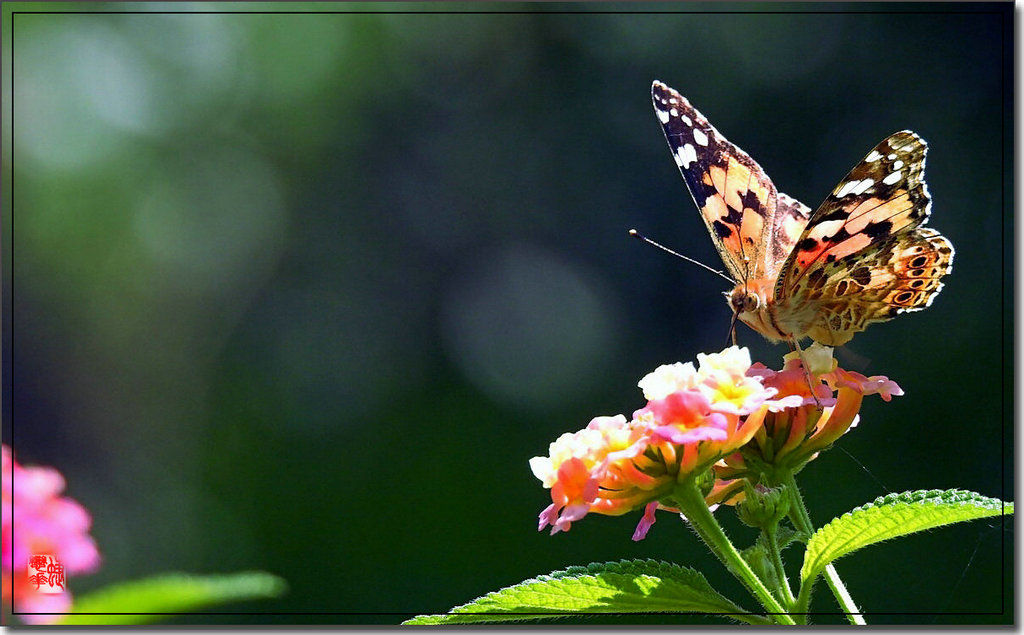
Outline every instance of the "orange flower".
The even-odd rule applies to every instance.
[[[679,481],[706,471],[717,461],[752,440],[768,412],[786,407],[787,401],[773,399],[778,389],[765,386],[760,377],[749,375],[750,361],[748,349],[731,347],[719,354],[699,355],[699,370],[692,363],[661,366],[638,382],[648,401],[628,422],[623,416],[595,418],[586,429],[563,435],[549,447],[549,456],[530,459],[531,470],[551,492],[552,503],[540,514],[539,529],[552,525],[552,533],[569,530],[572,523],[591,512],[616,516],[642,507],[646,510],[633,539],[641,539],[654,521],[654,509],[674,510],[670,495]]]
[[[540,515],[540,529],[552,524],[552,533],[569,529],[572,522],[581,518],[596,506],[607,514],[623,513],[629,509],[618,510],[623,505],[608,498],[599,499],[599,484],[603,482],[607,488],[612,488],[621,477],[621,469],[644,451],[647,442],[644,427],[631,425],[621,414],[615,417],[596,417],[586,428],[575,433],[565,433],[549,446],[549,457],[535,457],[529,461],[532,471],[551,491],[552,504]]]
[[[786,355],[783,370],[774,372],[757,363],[750,371],[763,379],[765,385],[777,389],[780,397],[798,397],[803,401],[800,405],[768,413],[763,426],[741,451],[725,458],[715,469],[719,479],[760,478],[759,474],[782,468],[795,473],[857,424],[864,395],[879,394],[885,402],[904,393],[898,384],[883,376],[869,377],[839,368],[831,354],[832,349],[815,343],[802,353],[808,364],[808,373],[804,371],[802,360],[797,352]],[[719,501],[731,504],[737,502],[734,488],[725,495],[726,487],[719,487],[714,492]],[[817,399],[816,403],[808,383],[808,375]]]
[[[705,500],[713,510],[718,504],[734,504],[744,496],[744,481],[761,482],[767,472],[782,468],[795,472],[856,424],[863,395],[878,394],[886,401],[903,392],[897,384],[881,376],[868,377],[838,368],[829,348],[814,344],[799,354],[789,353],[780,372],[751,362],[748,349],[733,346],[715,354],[698,354],[698,365],[683,363],[661,366],[638,382],[648,402],[628,422],[624,416],[596,417],[584,430],[564,434],[549,446],[549,456],[530,459],[531,470],[551,492],[552,503],[539,515],[539,530],[551,525],[553,533],[566,530],[590,512],[617,516],[643,507],[644,513],[633,538],[641,540],[654,522],[656,509],[678,512],[671,495],[679,482],[710,472]]]

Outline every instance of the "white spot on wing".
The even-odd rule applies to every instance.
[[[862,194],[874,184],[874,180],[869,178],[861,181],[851,190],[853,194],[858,195]]]
[[[874,149],[865,159],[866,162],[873,162],[879,160],[883,156]]]
[[[902,168],[904,164],[904,162],[900,160],[896,160],[893,164],[893,166],[892,166],[894,170],[897,170]]]
[[[849,181],[845,183],[835,192],[834,196],[837,198],[841,198],[845,196],[851,192],[859,183],[859,181],[855,180],[853,181]]]
[[[678,117],[678,110],[675,108],[671,108],[670,113],[672,117]]]
[[[670,119],[669,113],[663,110],[658,109],[656,112],[658,117],[662,124],[667,124]]]
[[[825,221],[818,224],[815,228],[814,232],[816,236],[832,236],[843,226],[844,220],[835,220],[833,221]]]
[[[890,160],[891,160],[895,159],[897,155],[895,153],[891,153],[886,157]]]
[[[699,144],[703,146],[708,146],[708,137],[704,132],[699,129],[695,128],[693,131],[693,136],[695,141]]]
[[[695,149],[693,145],[687,143],[676,150],[675,160],[678,165],[683,168],[689,168],[690,164],[696,161],[697,157]]]
[[[882,182],[887,185],[892,185],[896,183],[901,180],[902,176],[900,171],[896,171],[883,178]]]
[[[692,126],[692,121],[688,116],[684,114],[681,118],[687,126]]]

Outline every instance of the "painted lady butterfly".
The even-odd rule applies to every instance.
[[[903,312],[921,310],[929,305],[942,288],[941,277],[951,272],[954,250],[950,242],[936,231],[923,226],[930,213],[930,198],[923,178],[926,142],[911,131],[899,131],[878,144],[839,184],[816,211],[779,191],[757,163],[725,138],[679,93],[657,80],[652,87],[653,104],[675,160],[726,267],[737,285],[726,297],[736,317],[772,341],[787,340],[795,345],[805,336],[830,347],[844,344],[872,323],[886,321]]]

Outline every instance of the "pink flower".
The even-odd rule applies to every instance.
[[[883,376],[874,376],[868,377],[852,371],[847,371],[837,367],[832,373],[827,374],[822,377],[829,385],[837,389],[843,387],[852,389],[864,395],[877,394],[886,402],[891,401],[892,396],[900,396],[904,394],[902,389],[896,383]]]
[[[726,429],[729,422],[726,416],[712,411],[712,403],[700,390],[690,389],[672,393],[664,398],[650,401],[647,406],[635,412],[633,416],[634,421],[644,421],[654,426],[654,436],[661,440],[682,444],[704,441],[724,441],[728,436]]]
[[[659,505],[658,501],[653,501],[645,506],[643,516],[634,533],[632,539],[635,541],[643,540],[651,527],[656,521],[655,512]]]
[[[2,445],[2,497],[3,505],[2,538],[3,600],[8,609],[13,600],[20,619],[27,623],[49,623],[58,620],[60,615],[33,615],[20,613],[59,613],[68,611],[71,603],[70,593],[49,594],[41,593],[28,580],[27,566],[31,555],[52,554],[63,566],[66,574],[88,573],[99,567],[99,553],[88,531],[92,521],[89,514],[81,505],[69,498],[58,496],[64,490],[64,479],[55,469],[43,467],[23,467],[13,460],[11,448]]]
[[[788,470],[795,473],[857,424],[864,395],[879,394],[885,402],[904,393],[897,383],[883,376],[869,377],[840,368],[832,356],[832,349],[815,343],[802,352],[808,363],[808,372],[804,371],[801,356],[796,352],[786,355],[783,371],[772,371],[759,364],[750,369],[767,385],[776,389],[780,400],[797,398],[801,401],[790,407],[769,413],[765,420],[765,427],[737,454],[726,458],[717,470],[720,477],[735,477],[753,476],[746,467],[746,458],[756,459],[755,463]],[[723,502],[736,502],[734,497]]]
[[[744,482],[759,482],[765,477],[759,470],[787,469],[795,472],[856,424],[863,395],[878,394],[886,401],[903,392],[897,384],[881,376],[868,377],[838,368],[829,348],[814,344],[802,352],[786,355],[782,371],[751,363],[748,349],[732,346],[717,354],[699,354],[697,367],[690,363],[664,364],[638,382],[648,402],[627,421],[624,416],[594,418],[585,430],[564,434],[550,446],[549,456],[530,459],[531,470],[551,492],[552,503],[539,516],[539,530],[551,525],[553,533],[566,530],[589,513],[616,515],[644,509],[633,540],[641,540],[655,522],[655,509],[678,512],[671,495],[677,484],[711,471],[706,502],[712,510],[719,504],[734,504],[744,497]]]
[[[711,467],[717,460],[748,442],[762,424],[768,405],[783,407],[772,399],[777,390],[765,387],[759,377],[746,375],[751,363],[747,349],[731,347],[721,353],[699,356],[699,370],[692,363],[661,366],[638,382],[648,401],[628,422],[624,416],[595,418],[585,430],[564,434],[550,446],[548,457],[535,457],[529,462],[535,475],[551,490],[552,503],[540,514],[539,529],[552,526],[552,533],[569,530],[571,524],[591,512],[616,516],[642,507],[646,511],[633,539],[641,539],[654,522],[654,509],[675,510],[669,497],[678,482]]]

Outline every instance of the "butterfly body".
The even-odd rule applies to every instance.
[[[932,228],[922,227],[930,212],[930,199],[923,177],[926,143],[912,131],[899,131],[878,144],[839,184],[816,211],[780,192],[754,160],[723,137],[684,97],[661,82],[653,82],[652,95],[655,109],[675,160],[725,266],[737,285],[725,296],[736,318],[771,340],[796,342],[808,337],[824,345],[840,346],[871,324],[927,307],[942,288],[941,278],[951,271],[954,250],[950,242]]]

